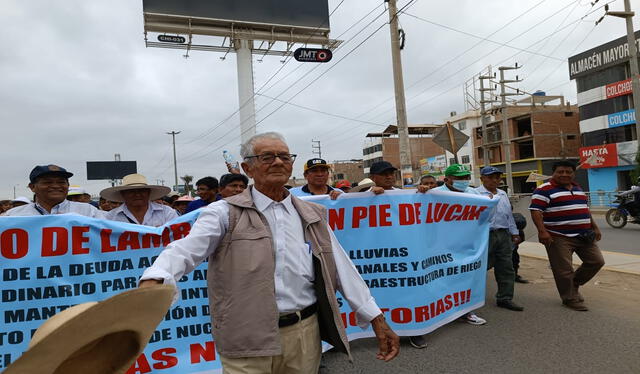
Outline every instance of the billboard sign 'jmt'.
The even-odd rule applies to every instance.
[[[328,30],[329,26],[328,0],[198,0],[182,1],[170,0],[143,0],[143,10],[145,14],[176,16],[180,17],[266,25],[291,26]]]
[[[329,62],[332,58],[332,54],[331,50],[327,49],[309,48],[297,48],[294,53],[294,57],[297,61],[302,62],[321,62],[319,63]]]

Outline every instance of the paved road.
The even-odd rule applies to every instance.
[[[599,244],[601,250],[605,251],[618,252],[630,254],[640,255],[640,225],[636,224],[628,224],[622,229],[613,229],[605,222],[604,214],[594,214],[594,217],[603,234],[603,239]],[[528,224],[525,230],[525,236],[527,241],[537,242],[537,231],[531,219],[528,209],[530,202],[530,198],[526,197],[514,203],[514,211],[522,213],[527,219]]]
[[[581,290],[591,311],[587,312],[576,312],[562,307],[546,261],[524,258],[521,273],[534,282],[524,285],[518,284],[516,288],[516,300],[526,308],[524,312],[513,312],[495,307],[491,296],[495,293],[495,280],[488,276],[487,305],[477,312],[489,321],[488,325],[476,326],[454,322],[437,330],[429,335],[430,346],[422,350],[413,349],[403,337],[400,357],[387,364],[375,360],[376,345],[374,339],[362,339],[351,343],[355,363],[351,365],[343,354],[326,353],[327,368],[320,373],[391,373],[395,374],[424,373],[489,373],[494,374],[511,373],[561,373],[566,374],[581,373],[640,373],[640,276],[603,271],[588,285]]]
[[[614,229],[606,223],[604,216],[596,215],[594,218],[602,232],[603,238],[599,245],[602,250],[614,252],[619,252],[631,254],[640,255],[640,225],[628,223],[623,229]]]

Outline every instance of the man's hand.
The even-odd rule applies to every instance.
[[[538,238],[539,242],[545,245],[545,246],[550,245],[553,241],[552,237],[549,232],[545,230],[546,231],[539,231],[538,234]]]
[[[139,288],[152,287],[158,285],[162,285],[163,283],[163,281],[161,280],[154,279],[150,279],[146,280],[140,281]]]
[[[595,235],[595,239],[596,241],[600,241],[602,237],[602,234],[599,228],[595,227],[594,230]]]
[[[340,194],[341,195],[343,193],[342,191],[335,189],[333,189],[329,194],[330,199],[332,200],[336,200]]]
[[[225,162],[227,168],[229,172],[229,173],[236,174],[241,174],[239,168],[235,167],[235,166],[227,162]]]
[[[518,244],[519,244],[521,240],[520,241],[520,236],[518,235],[512,235],[512,242],[517,245]]]
[[[384,193],[384,189],[383,188],[378,186],[373,186],[370,191],[377,195]]]
[[[417,192],[421,193],[425,193],[431,189],[428,186],[424,185],[418,185],[417,188]]]
[[[371,322],[375,335],[378,341],[379,351],[376,356],[377,359],[387,362],[396,357],[399,353],[399,336],[388,326],[382,313],[375,318]]]

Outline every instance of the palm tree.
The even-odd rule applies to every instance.
[[[180,177],[184,183],[185,187],[185,191],[186,195],[191,196],[192,196],[192,188],[191,183],[193,180],[193,176],[187,175]]]

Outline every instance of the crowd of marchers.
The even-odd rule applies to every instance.
[[[396,187],[397,168],[385,160],[371,164],[369,178],[353,184],[345,180],[329,186],[330,166],[324,159],[312,158],[302,165],[306,185],[291,188],[287,185],[296,158],[280,133],[257,134],[241,146],[242,166],[226,164],[230,172],[219,179],[205,176],[195,183],[198,199],[180,195],[163,186],[149,184],[142,174],[125,175],[120,184],[100,191],[100,202],[94,206],[85,191],[68,185],[73,173],[57,165],[38,165],[29,174],[29,187],[34,195],[33,201],[23,198],[1,203],[3,216],[32,216],[68,213],[151,226],[160,226],[182,214],[202,209],[188,236],[169,245],[141,279],[141,288],[160,283],[173,284],[207,258],[209,262],[212,317],[224,321],[214,325],[214,332],[225,373],[242,372],[247,365],[262,368],[255,372],[316,372],[320,363],[320,340],[328,341],[339,351],[349,352],[334,293],[340,291],[357,315],[360,327],[373,326],[379,345],[378,358],[387,361],[399,353],[399,339],[388,325],[365,284],[328,226],[324,208],[298,197],[313,195],[325,195],[334,200],[344,194],[369,191],[372,199]],[[596,243],[602,236],[589,211],[586,195],[574,181],[576,166],[565,160],[554,163],[552,178],[534,191],[529,209],[541,243],[545,245],[562,304],[575,311],[588,311],[579,288],[592,278],[605,263]],[[490,217],[487,270],[493,268],[497,285],[496,306],[521,313],[525,308],[514,301],[514,282],[527,283],[518,273],[518,246],[524,239],[523,229],[527,221],[523,215],[514,213],[508,196],[501,188],[503,172],[492,166],[481,168],[481,186],[470,186],[471,172],[462,165],[452,164],[445,170],[442,182],[430,175],[423,176],[415,189],[417,193],[444,191],[485,196],[498,201]],[[473,325],[483,325],[487,321],[472,311],[459,319]],[[426,336],[413,336],[408,339],[414,348],[426,348]],[[572,265],[573,252],[584,262],[575,271]],[[223,304],[217,295],[228,295]],[[233,272],[216,271],[220,269],[238,269]],[[243,322],[243,329],[233,324]]]

